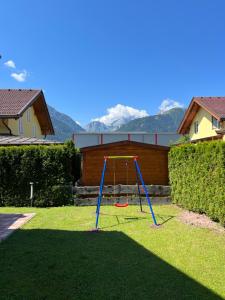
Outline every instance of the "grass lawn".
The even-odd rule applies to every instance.
[[[176,216],[180,213],[180,208],[172,206],[154,206],[157,220],[164,224],[158,229],[151,227],[152,221],[149,213],[139,213],[138,207],[118,208],[106,206],[102,207],[100,219],[101,232],[93,233],[88,231],[94,226],[95,218],[95,207],[68,207],[44,209],[26,208],[0,208],[1,213],[15,213],[36,212],[36,216],[31,221],[0,244],[0,299],[129,299],[225,299],[225,235],[212,230],[199,228],[181,223]],[[148,207],[143,208],[148,212]]]

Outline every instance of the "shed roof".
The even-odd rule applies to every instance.
[[[97,145],[86,147],[80,148],[81,153],[82,152],[85,152],[95,150],[107,148],[110,148],[116,146],[121,146],[131,145],[139,147],[147,148],[152,149],[169,151],[170,149],[170,147],[158,145],[152,144],[143,143],[134,141],[124,140],[126,141],[121,141],[110,143]]]
[[[218,120],[221,121],[225,120],[225,97],[193,97],[191,102],[178,129],[178,133],[183,134],[188,133],[188,131],[192,122],[200,107],[204,109],[208,112]]]
[[[54,134],[54,130],[48,110],[44,95],[42,90],[23,89],[0,89],[0,119],[18,118],[21,117],[25,110],[29,107],[33,105],[36,114],[43,134],[45,135],[50,134]]]

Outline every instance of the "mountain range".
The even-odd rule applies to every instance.
[[[72,134],[75,132],[110,132],[115,131],[120,132],[124,131],[143,132],[147,132],[151,133],[158,132],[176,132],[183,117],[185,112],[185,108],[173,108],[169,110],[159,114],[136,119],[132,120],[118,120],[108,126],[100,121],[93,121],[86,125],[85,129],[82,127],[70,117],[67,115],[58,111],[52,107],[48,106],[49,111],[53,124],[55,131],[55,136],[48,136],[48,139],[51,139],[60,141],[64,141],[71,138]]]
[[[135,132],[139,131],[143,131],[151,133],[158,132],[176,132],[183,117],[185,112],[185,109],[181,108],[173,108],[169,110],[159,114],[136,119],[129,122],[121,126],[117,131],[131,131]]]
[[[56,109],[48,105],[48,108],[53,125],[55,131],[55,135],[46,137],[48,138],[48,139],[60,141],[64,142],[66,140],[71,139],[73,133],[76,132],[84,132],[85,130],[76,122],[69,116],[56,110]]]

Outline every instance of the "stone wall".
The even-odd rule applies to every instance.
[[[77,206],[96,206],[98,197],[94,197],[96,198],[74,198],[74,205]],[[151,203],[154,205],[160,205],[171,204],[171,199],[168,195],[168,197],[150,197]],[[129,205],[139,205],[140,201],[139,198],[129,198],[127,202],[127,197],[120,197],[119,202],[120,203],[124,203],[128,202]],[[110,197],[112,198],[104,197],[103,196],[101,205],[112,205],[118,202],[118,198]],[[142,205],[147,205],[147,201],[145,197],[142,197]]]
[[[103,192],[102,205],[111,205],[117,202],[123,203],[128,201],[130,205],[135,205],[139,204],[139,198],[137,189],[137,185],[118,185],[114,186],[110,185],[108,186],[104,186]],[[79,206],[92,205],[96,205],[99,191],[99,186],[78,186],[74,188],[74,205]],[[151,200],[153,204],[167,204],[171,203],[170,191],[170,186],[154,185],[147,185],[146,187],[150,196]],[[144,190],[142,186],[140,186],[141,197],[143,205],[148,204],[145,196]]]
[[[107,185],[109,186],[104,186],[103,193],[103,194],[108,195],[123,195],[128,194],[133,195],[137,195],[138,193],[137,185],[117,185],[115,186],[111,185]],[[79,197],[85,197],[93,195],[98,195],[99,191],[99,186],[76,186],[78,187],[74,187],[74,194],[75,194]],[[156,196],[170,196],[171,191],[170,186],[156,185],[146,185],[149,195]],[[140,191],[142,195],[145,195],[144,190],[142,186],[140,186]]]

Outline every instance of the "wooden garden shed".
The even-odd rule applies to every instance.
[[[101,174],[103,166],[104,156],[114,156],[118,155],[123,156],[138,156],[138,161],[143,177],[145,184],[168,185],[168,153],[170,148],[165,146],[154,145],[126,140],[128,141],[123,141],[81,148],[82,160],[82,170],[81,185],[86,186],[97,186],[100,184]],[[120,184],[130,184],[128,185],[136,184],[136,175],[133,159],[122,160],[119,159],[115,160],[107,160],[107,167],[105,175],[105,185]]]

